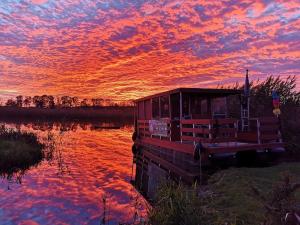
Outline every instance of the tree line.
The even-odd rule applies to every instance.
[[[102,107],[106,106],[114,107],[118,107],[133,106],[133,102],[129,101],[117,102],[109,99],[97,98],[90,98],[92,99],[86,98],[80,99],[79,97],[73,96],[69,96],[55,97],[51,95],[31,96],[24,96],[20,95],[15,97],[15,99],[12,98],[7,100],[5,103],[5,106],[21,107],[25,107],[48,108],[60,108],[83,107]]]

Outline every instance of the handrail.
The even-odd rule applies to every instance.
[[[237,137],[237,133],[238,127],[237,125],[238,119],[227,118],[225,119],[201,119],[181,120],[180,123],[181,138],[181,142],[186,141],[193,141],[195,145],[195,143],[199,141],[204,142],[212,143],[219,142],[225,142],[236,141]]]
[[[270,141],[277,141],[281,142],[281,134],[279,129],[278,120],[276,117],[263,117],[259,118],[252,118],[248,119],[251,121],[256,121],[256,127],[257,139],[257,143],[260,144]]]

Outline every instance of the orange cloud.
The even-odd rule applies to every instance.
[[[251,74],[255,77],[260,76],[263,80],[271,71],[277,75],[299,75],[300,32],[299,3],[282,1],[257,1],[253,3],[248,1],[238,1],[234,4],[220,1],[209,2],[205,1],[161,1],[140,3],[133,1],[99,1],[87,2],[79,0],[58,2],[53,0],[49,0],[43,6],[37,5],[29,10],[24,3],[5,3],[7,11],[0,20],[0,91],[6,89],[16,90],[18,94],[31,95],[35,94],[74,95],[81,97],[101,97],[119,100],[126,100],[181,86],[193,86],[197,87],[242,80],[246,68],[250,69]]]

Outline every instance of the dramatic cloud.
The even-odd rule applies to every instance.
[[[31,95],[35,94],[72,95],[83,97],[99,96],[121,100],[131,99],[159,91],[181,86],[189,87],[214,86],[220,83],[229,83],[241,80],[247,67],[253,77],[262,79],[271,74],[284,76],[300,74],[300,2],[295,0],[287,1],[280,0],[276,1],[262,0],[253,1],[245,0],[226,1],[182,0],[131,0],[92,1],[86,0],[5,0],[0,2],[0,95],[18,94]]]

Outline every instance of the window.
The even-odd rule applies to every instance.
[[[161,96],[160,99],[160,104],[161,114],[161,118],[164,118],[169,117],[169,96]]]
[[[201,102],[201,115],[207,115],[208,113],[208,103],[207,99],[202,99]]]
[[[212,99],[212,110],[213,116],[226,116],[226,98],[224,97],[219,97],[221,98],[216,98]]]
[[[158,98],[153,98],[152,101],[152,116],[154,119],[158,119],[159,117],[159,98],[157,97]]]
[[[190,117],[190,99],[188,95],[184,94],[182,94],[182,113],[184,118],[186,118]]]

